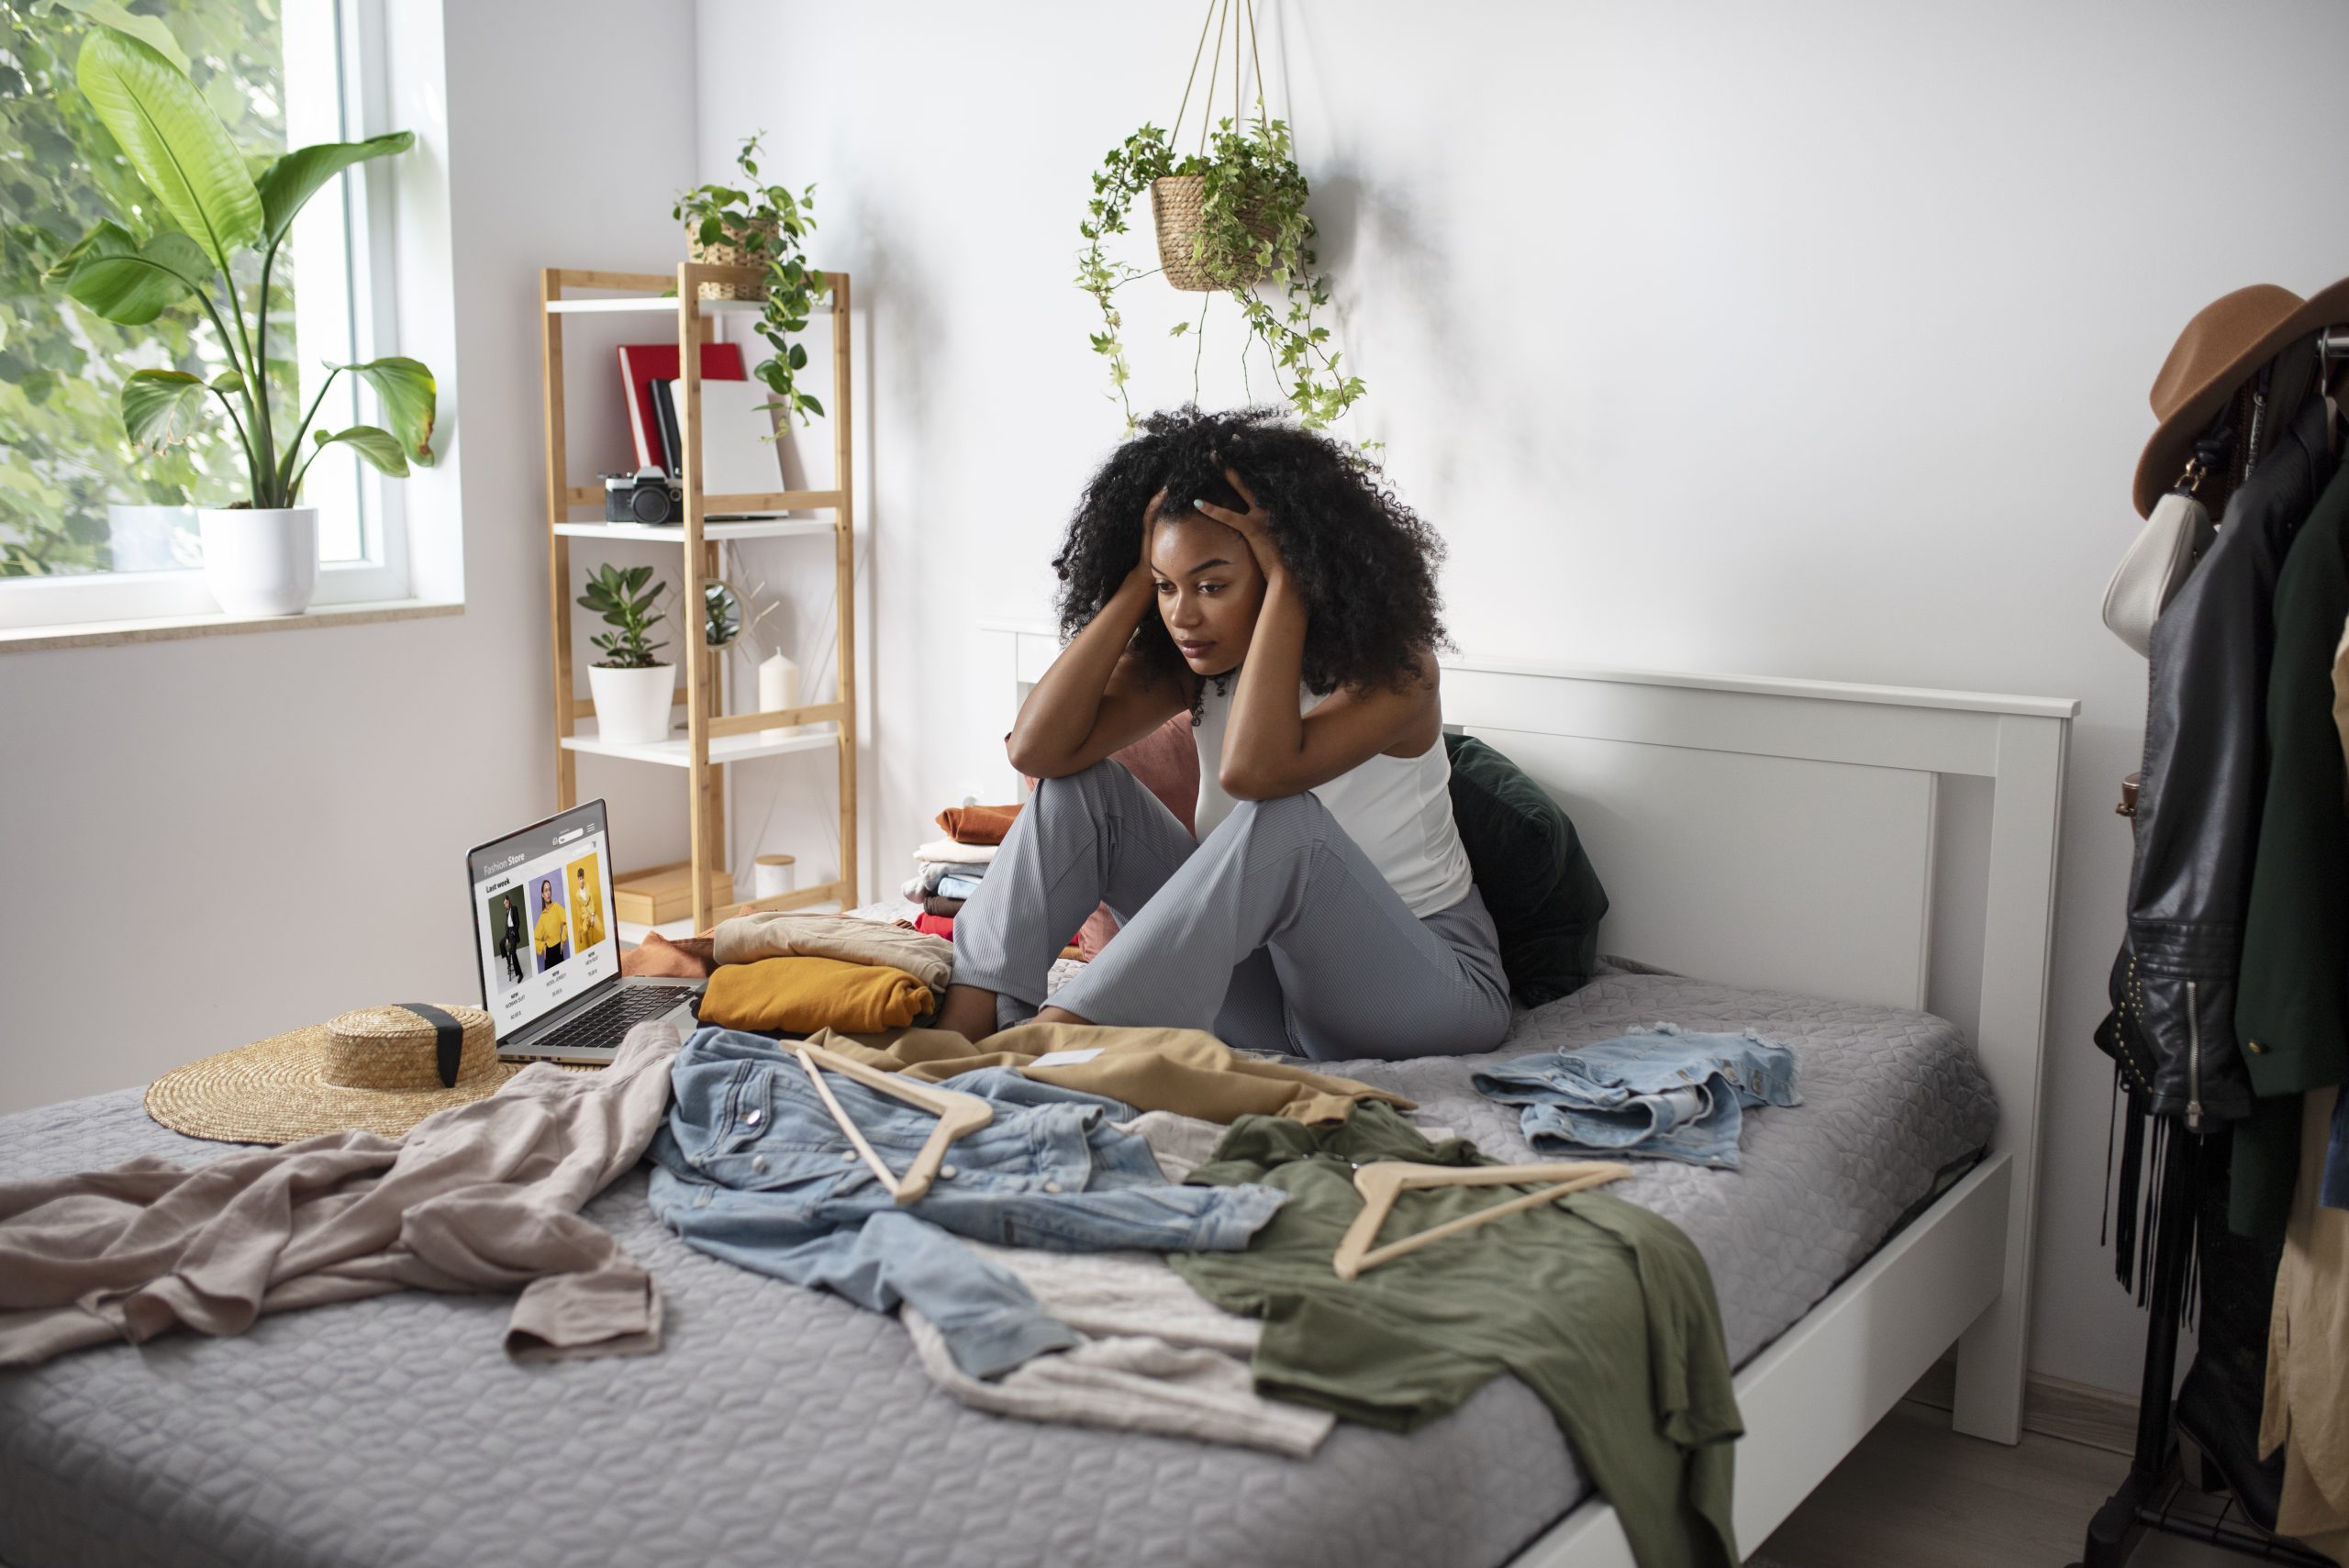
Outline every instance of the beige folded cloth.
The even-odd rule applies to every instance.
[[[952,1031],[911,1027],[885,1045],[869,1045],[824,1032],[813,1040],[869,1065],[933,1083],[980,1068],[1004,1065],[1044,1083],[1122,1101],[1141,1111],[1165,1111],[1224,1125],[1249,1114],[1274,1115],[1309,1124],[1345,1120],[1362,1099],[1382,1100],[1406,1110],[1417,1107],[1411,1100],[1358,1082],[1240,1054],[1203,1030],[1030,1022],[1001,1031],[975,1044]]]
[[[748,963],[776,957],[822,957],[855,963],[886,966],[905,972],[935,995],[942,995],[953,970],[953,949],[951,941],[904,927],[850,916],[790,912],[767,912],[739,916],[721,923],[714,932],[713,955],[719,965]]]

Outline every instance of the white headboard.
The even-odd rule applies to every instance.
[[[2001,1104],[1996,1147],[2016,1155],[2007,1289],[1967,1339],[1989,1335],[1991,1354],[1962,1357],[1958,1410],[2020,1402],[2056,856],[2071,700],[1802,681],[1458,660],[1442,665],[1445,725],[1486,740],[1542,784],[1570,813],[1611,900],[1600,951],[1720,981],[1922,1009],[1937,949],[1962,947],[1968,975],[1978,962],[1975,1042]],[[1989,790],[1987,843],[1979,854],[1978,930],[1936,931],[1936,829],[1943,779],[1984,779]],[[983,654],[1001,674],[1008,714],[1059,651],[1049,627],[982,622]],[[2012,1388],[1984,1386],[1967,1367],[2009,1368]]]

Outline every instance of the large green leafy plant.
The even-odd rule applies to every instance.
[[[1192,261],[1237,303],[1254,339],[1265,347],[1283,394],[1308,428],[1319,428],[1345,413],[1366,390],[1361,378],[1342,372],[1327,328],[1314,322],[1314,312],[1330,301],[1327,278],[1316,273],[1315,227],[1306,208],[1308,184],[1293,159],[1286,125],[1260,117],[1238,128],[1230,118],[1219,121],[1203,151],[1177,159],[1167,131],[1148,123],[1105,156],[1080,233],[1086,243],[1079,257],[1078,286],[1097,299],[1105,327],[1090,338],[1094,350],[1109,361],[1111,381],[1131,429],[1134,417],[1125,391],[1130,372],[1121,339],[1115,292],[1152,272],[1109,258],[1103,245],[1108,236],[1126,232],[1132,204],[1157,179],[1182,174],[1204,177],[1201,221],[1192,239]],[[1280,308],[1258,291],[1264,285],[1282,292]],[[1182,321],[1171,332],[1180,338],[1192,325]]]
[[[142,368],[124,377],[119,396],[123,428],[135,446],[161,451],[189,438],[213,401],[228,414],[248,476],[248,504],[261,509],[295,506],[310,463],[328,444],[345,443],[377,469],[398,477],[431,462],[437,394],[432,373],[418,361],[399,356],[334,367],[290,430],[281,430],[273,382],[291,368],[271,355],[272,283],[296,215],[328,181],[355,163],[406,150],[414,137],[400,131],[362,142],[321,144],[287,152],[253,171],[219,118],[177,64],[144,38],[102,25],[90,29],[75,60],[76,83],[136,178],[113,194],[116,217],[101,220],[49,270],[48,281],[107,322],[137,328],[191,303],[216,332],[228,367],[208,378],[181,369]],[[328,389],[346,371],[373,388],[388,428],[357,424],[340,430],[309,429]]]
[[[108,537],[110,504],[218,504],[243,491],[243,457],[226,421],[166,452],[136,452],[124,439],[117,401],[123,378],[141,366],[173,366],[211,377],[228,366],[207,322],[195,310],[170,311],[144,327],[120,327],[44,286],[43,275],[96,221],[149,198],[72,77],[73,58],[90,29],[110,17],[185,63],[189,76],[243,149],[284,147],[283,44],[276,0],[139,0],[136,17],[113,0],[0,0],[0,578],[118,569]],[[292,319],[291,270],[282,264],[272,279],[272,317]],[[294,340],[277,332],[270,344],[282,384],[293,381]]]
[[[782,185],[760,183],[757,158],[763,132],[746,139],[736,157],[744,187],[706,184],[678,194],[672,217],[685,224],[691,239],[702,250],[728,244],[745,253],[747,265],[762,268],[766,275],[766,295],[756,330],[774,352],[751,371],[774,394],[774,406],[806,421],[825,412],[819,401],[797,386],[795,376],[809,362],[805,346],[793,339],[808,326],[816,299],[825,288],[824,274],[807,266],[803,244],[817,226],[812,215],[813,183],[796,195]]]

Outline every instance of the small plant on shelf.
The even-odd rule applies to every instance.
[[[1328,279],[1316,273],[1315,227],[1306,209],[1308,185],[1294,160],[1286,122],[1264,118],[1260,103],[1257,119],[1242,128],[1221,119],[1202,151],[1177,159],[1168,132],[1149,123],[1108,153],[1094,177],[1076,282],[1100,306],[1104,326],[1090,338],[1094,351],[1108,359],[1111,382],[1131,430],[1134,418],[1126,388],[1130,374],[1114,294],[1150,272],[1108,257],[1103,241],[1127,230],[1132,203],[1144,190],[1151,191],[1162,269],[1175,286],[1198,293],[1227,292],[1239,306],[1254,340],[1264,345],[1283,395],[1308,428],[1319,428],[1344,414],[1366,391],[1362,378],[1342,372],[1340,354],[1328,347],[1330,330],[1314,320],[1315,311],[1330,301]],[[1257,291],[1265,283],[1286,295],[1281,309]],[[1178,339],[1193,328],[1187,320],[1171,329]]]
[[[606,562],[589,575],[576,604],[599,615],[613,630],[593,636],[590,642],[603,655],[588,671],[600,740],[623,744],[654,744],[668,739],[674,695],[672,667],[654,657],[665,643],[652,639],[653,628],[665,618],[658,605],[666,590],[651,566],[618,567]]]
[[[796,376],[809,362],[805,346],[793,339],[807,328],[816,302],[826,287],[823,274],[807,266],[803,243],[817,226],[812,215],[813,183],[796,195],[783,185],[759,183],[760,132],[744,140],[736,159],[743,185],[704,184],[678,194],[672,217],[686,226],[693,260],[716,264],[758,267],[766,274],[763,284],[745,290],[740,297],[763,298],[764,306],[755,328],[774,352],[751,372],[774,396],[770,406],[807,421],[826,412],[818,400],[797,385]],[[704,284],[705,292],[735,297],[733,285]]]
[[[598,662],[600,667],[632,670],[651,668],[660,663],[653,655],[666,644],[651,640],[651,628],[666,617],[657,607],[666,585],[654,582],[652,566],[620,568],[606,562],[590,576],[577,604],[596,613],[616,630],[593,636],[590,640],[606,657]]]
[[[735,641],[743,632],[740,600],[733,589],[724,581],[714,580],[705,583],[704,629],[706,645],[713,649],[724,649]]]

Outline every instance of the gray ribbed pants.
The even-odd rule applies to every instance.
[[[1120,764],[1108,760],[1070,776],[1041,780],[955,922],[955,981],[996,992],[1000,1027],[1027,1018],[1044,999],[1048,971],[1066,939],[1101,902],[1120,916],[1120,933],[1052,1003],[1101,1025],[1202,1028],[1235,1047],[1333,1060],[1482,1052],[1497,1046],[1512,1015],[1493,921],[1475,890],[1453,907],[1418,918],[1319,799],[1308,794],[1241,804],[1201,842]]]

